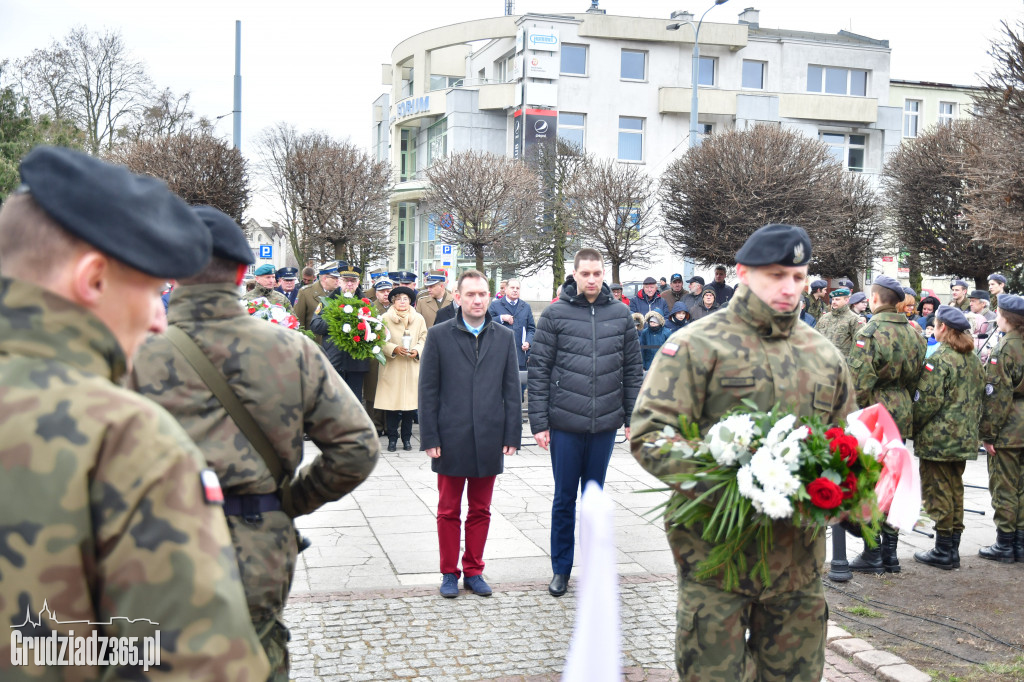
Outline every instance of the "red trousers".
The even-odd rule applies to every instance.
[[[467,489],[468,509],[465,526],[465,550],[462,557],[462,572],[469,576],[480,575],[484,568],[483,554],[490,522],[490,509],[495,477],[457,477],[438,474],[438,485],[439,497],[437,519],[441,573],[455,573],[458,578],[461,574],[458,565],[461,534],[461,512],[463,491]]]

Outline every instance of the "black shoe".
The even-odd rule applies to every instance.
[[[945,570],[953,570],[954,566],[953,561],[953,554],[952,550],[953,538],[952,534],[947,534],[936,531],[935,548],[925,551],[919,551],[914,554],[914,559],[921,563]]]
[[[985,559],[997,561],[1004,563],[1015,563],[1014,542],[1017,533],[1011,532],[1005,532],[997,529],[997,542],[990,546],[979,549],[979,556]]]
[[[387,449],[388,452],[397,452],[397,439],[390,439],[389,437],[389,441]]]
[[[849,561],[849,570],[854,572],[876,574],[881,574],[885,572],[881,556],[881,539],[876,537],[876,547],[872,548],[866,547],[861,554]]]
[[[899,573],[901,569],[897,556],[896,550],[898,542],[898,534],[890,534],[883,531],[881,534],[881,557],[884,571],[890,573]]]
[[[412,449],[411,443],[410,440],[404,440],[403,443],[403,450],[407,451],[411,451]]]
[[[951,550],[952,558],[952,565],[954,569],[959,569],[961,565],[960,560],[959,548],[962,534],[962,531],[954,531],[952,535],[952,546]]]
[[[569,575],[567,574],[554,574],[548,588],[550,594],[555,597],[560,597],[566,593],[568,585]]]
[[[1013,543],[1014,557],[1016,562],[1024,562],[1024,529],[1018,529],[1015,531]]]

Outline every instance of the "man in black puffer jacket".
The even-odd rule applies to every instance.
[[[555,488],[552,510],[551,555],[554,576],[548,590],[556,598],[566,592],[573,561],[576,498],[581,486],[592,480],[603,486],[617,428],[624,425],[628,441],[630,416],[644,376],[638,335],[627,308],[614,299],[608,286],[603,282],[604,268],[601,253],[589,248],[578,251],[574,261],[574,278],[564,284],[559,299],[542,312],[532,344],[528,380],[528,401],[530,426],[538,446],[551,449]]]

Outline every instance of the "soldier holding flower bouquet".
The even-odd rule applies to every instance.
[[[692,474],[698,468],[694,458],[673,456],[662,440],[683,421],[699,439],[717,428],[723,461],[750,456],[748,473],[733,472],[735,484],[721,487],[702,498],[709,510],[725,494],[735,495],[734,512],[758,496],[759,512],[772,517],[768,525],[770,544],[749,543],[735,554],[739,571],[709,573],[705,563],[717,546],[704,535],[705,524],[667,524],[668,538],[680,571],[676,665],[681,680],[822,679],[827,612],[821,579],[826,537],[817,522],[802,526],[799,519],[832,515],[852,483],[829,472],[807,485],[788,468],[805,454],[804,436],[817,439],[814,451],[823,453],[825,434],[811,436],[796,419],[812,419],[819,429],[837,424],[857,408],[851,378],[843,357],[825,338],[800,321],[800,298],[812,254],[807,232],[796,226],[772,224],[758,229],[735,255],[740,284],[727,309],[677,330],[662,346],[647,376],[633,414],[631,443],[634,455],[645,469],[657,477]],[[746,404],[766,413],[778,404],[794,416],[793,423],[776,431],[765,456],[745,454],[723,417]],[[677,483],[674,499],[677,508],[714,490],[715,481]],[[807,497],[802,514],[785,513],[801,490]],[[856,488],[861,494],[870,481],[861,481]],[[836,504],[832,510],[815,505]]]

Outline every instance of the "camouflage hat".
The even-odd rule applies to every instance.
[[[40,146],[32,150],[20,163],[19,170],[22,185],[14,193],[28,193],[40,208],[68,233],[134,269],[157,278],[187,278],[201,271],[210,260],[212,243],[211,231],[186,203],[172,192],[162,180],[132,173],[125,168],[70,149],[46,146]]]
[[[811,243],[807,232],[801,227],[784,224],[768,224],[755,231],[735,254],[735,261],[746,266],[764,266],[776,264],[787,266],[802,266],[808,264],[811,258]]]
[[[954,306],[944,305],[940,305],[934,315],[936,322],[940,322],[945,324],[950,327],[959,331],[965,331],[970,329],[970,323],[962,311]]]
[[[839,288],[834,290],[829,294],[831,298],[834,298],[846,296],[850,296],[851,293],[850,290],[844,287],[845,288]]]
[[[900,298],[901,301],[905,296],[902,285],[893,277],[886,275],[878,275],[873,282],[873,285],[878,285],[889,289],[897,294]]]
[[[997,297],[998,307],[1000,311],[1013,313],[1019,315],[1024,315],[1024,300],[1021,296],[1009,294],[1001,294]]]
[[[274,275],[277,273],[273,265],[269,264],[264,264],[255,269],[254,276]]]
[[[200,218],[210,231],[212,242],[212,255],[221,259],[251,266],[255,261],[252,250],[241,227],[228,215],[213,207],[200,205],[193,207],[193,212]]]

